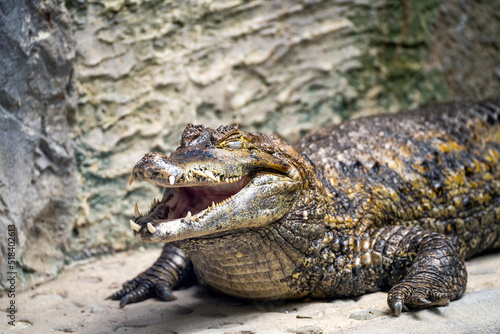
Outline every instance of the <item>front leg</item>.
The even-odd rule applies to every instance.
[[[180,285],[185,284],[193,280],[194,276],[191,263],[185,252],[167,243],[164,247],[160,256],[152,266],[133,279],[123,284],[123,288],[107,298],[114,300],[120,300],[120,309],[128,304],[138,302],[156,296],[165,301],[170,301],[175,299],[171,291]]]
[[[387,278],[383,285],[391,287],[388,296],[388,304],[398,317],[402,310],[432,306],[447,305],[450,301],[460,298],[465,292],[467,281],[467,274],[463,258],[460,254],[456,245],[447,237],[441,234],[416,228],[407,228],[399,226],[390,226],[377,231],[374,249],[379,250],[384,257],[383,264],[388,269]]]

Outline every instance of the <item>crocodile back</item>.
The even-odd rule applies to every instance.
[[[329,229],[355,229],[360,230],[392,224],[415,226],[449,235],[458,242],[462,254],[468,257],[488,249],[500,248],[500,100],[477,103],[444,104],[396,114],[381,115],[354,120],[313,132],[297,143],[296,149],[311,161],[330,201],[328,216],[325,220]]]

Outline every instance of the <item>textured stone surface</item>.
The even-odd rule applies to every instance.
[[[74,203],[77,191],[74,152],[74,134],[76,95],[72,83],[74,47],[71,37],[71,21],[62,1],[32,1],[11,0],[0,2],[0,233],[0,258],[2,262],[1,271],[3,277],[7,270],[7,225],[15,225],[16,230],[15,251],[19,265],[18,270],[17,290],[29,283],[35,283],[54,277],[63,265],[64,257],[63,251],[67,249],[74,218]]]
[[[435,24],[431,28],[432,35],[429,47],[428,60],[429,66],[437,66],[441,68],[451,96],[461,98],[478,100],[500,95],[500,36],[498,32],[500,28],[500,1],[492,0],[477,2],[472,2],[456,0],[442,2],[439,7],[438,18]]]
[[[350,299],[327,300],[254,302],[235,299],[211,293],[197,285],[174,293],[179,298],[171,302],[163,302],[152,299],[120,309],[116,301],[104,300],[106,296],[114,292],[122,282],[124,277],[131,277],[148,266],[150,261],[158,256],[159,250],[148,250],[141,252],[124,252],[95,261],[69,268],[56,280],[17,295],[18,309],[16,325],[28,326],[27,333],[48,333],[54,331],[81,333],[175,333],[249,334],[288,333],[418,333],[484,333],[491,334],[500,332],[500,280],[500,254],[478,257],[466,263],[470,274],[468,288],[464,297],[444,307],[405,313],[398,317],[392,315],[386,303],[387,293],[378,292]],[[0,330],[11,334],[10,327],[0,322]],[[0,309],[0,316],[5,318],[5,311]]]

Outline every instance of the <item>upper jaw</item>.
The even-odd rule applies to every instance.
[[[283,161],[269,154],[260,152],[234,151],[212,148],[201,149],[195,148],[183,148],[176,151],[169,157],[162,153],[147,153],[134,167],[129,180],[129,184],[138,179],[165,187],[185,187],[205,185],[212,185],[223,182],[228,183],[233,182],[259,168],[272,170],[285,174],[289,168]]]

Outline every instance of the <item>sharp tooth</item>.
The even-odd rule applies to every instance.
[[[174,185],[175,183],[175,177],[174,175],[170,175],[169,177],[169,181],[170,185]]]
[[[221,177],[222,176],[218,175],[215,177],[217,178],[217,182],[220,183],[221,181]]]
[[[208,170],[206,170],[205,173],[207,176],[208,177],[214,181],[217,182],[217,180],[212,172]]]
[[[141,230],[141,226],[133,221],[131,219],[130,222],[131,229],[137,232],[139,232]]]
[[[216,207],[215,202],[212,202],[212,206],[215,210]]]
[[[149,232],[152,234],[154,234],[157,230],[151,223],[147,223],[147,227]]]
[[[129,179],[129,185],[133,185],[132,184],[136,177],[135,178],[134,174],[131,174],[130,178]]]
[[[197,170],[194,169],[191,171],[198,175],[206,178],[207,176],[204,172]]]
[[[185,222],[187,223],[190,223],[191,221],[191,213],[189,210],[185,218]]]
[[[137,218],[141,216],[142,216],[142,215],[139,210],[138,208],[137,201],[134,206],[135,219],[136,218]]]

